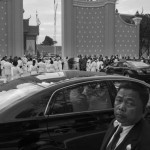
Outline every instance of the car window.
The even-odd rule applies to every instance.
[[[64,88],[63,90],[59,91],[56,92],[51,101],[53,102],[51,110],[51,114],[57,114],[73,112],[78,112],[96,110],[102,110],[107,109],[112,107],[111,101],[108,89],[108,87],[105,82],[93,82],[92,83],[88,83],[71,87]]]
[[[129,66],[125,61],[123,64],[123,67],[129,67]]]
[[[113,81],[114,86],[116,89],[117,92],[118,90],[118,89],[121,83],[128,82],[132,82],[130,81],[118,80],[114,80],[116,81]],[[147,104],[147,106],[149,106],[150,108],[150,92],[149,94],[149,100]],[[150,91],[150,89],[148,90]]]
[[[138,67],[149,67],[149,65],[143,62],[139,61],[129,61],[133,66]]]
[[[66,99],[65,101],[65,90],[61,90],[57,92],[56,92],[51,101],[53,102],[51,106],[49,106],[48,110],[49,110],[48,114],[61,114],[65,113],[72,112],[72,106],[70,102],[67,103]]]
[[[26,101],[23,101],[25,102],[21,104],[21,106],[18,105],[16,109],[18,113],[15,114],[17,115],[13,117],[17,118],[15,119],[26,118],[39,117],[44,116],[44,113],[48,102],[50,98],[50,92],[48,91],[42,91],[44,92],[37,93],[37,94],[26,99]]]
[[[119,62],[118,65],[118,67],[123,67],[123,63],[121,62]]]

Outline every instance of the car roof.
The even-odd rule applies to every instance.
[[[95,76],[80,78],[74,78],[69,80],[63,81],[64,82],[63,83],[67,83],[68,81],[68,83],[72,82],[73,83],[78,83],[76,82],[80,83],[83,82],[81,83],[90,81],[103,80],[101,81],[105,80],[109,81],[118,80],[123,80],[127,81],[136,82],[140,84],[142,84],[148,87],[149,88],[150,88],[150,84],[149,84],[144,81],[133,78],[128,77],[119,75],[103,75],[99,76]],[[61,84],[62,82],[58,82],[57,84]]]
[[[41,73],[34,75],[32,75],[24,77],[19,78],[11,81],[7,83],[1,84],[0,89],[0,91],[12,89],[10,88],[17,88],[15,87],[19,84],[28,83],[32,83],[30,82],[37,84],[35,83],[40,83],[45,82],[52,83],[50,82],[54,83],[62,81],[69,80],[73,78],[79,78],[93,76],[100,76],[105,75],[107,74],[103,72],[99,73],[101,72],[89,72],[85,71],[71,70],[65,70],[67,71],[63,71],[51,73]]]
[[[53,73],[42,73],[35,75],[33,75],[25,77],[20,78],[9,82],[1,85],[0,88],[0,92],[2,91],[6,91],[12,89],[14,89],[19,85],[26,83],[31,83],[35,84],[44,83],[53,83],[46,86],[47,87],[54,85],[54,83],[60,85],[58,84],[64,83],[68,84],[72,83],[73,84],[81,82],[83,83],[84,82],[98,80],[127,80],[137,82],[143,84],[148,87],[150,88],[150,85],[143,81],[136,79],[123,76],[119,75],[106,75],[106,73],[92,72],[82,71],[70,70],[72,71],[67,71],[57,72],[53,75],[59,74],[60,76],[58,77],[51,75]]]

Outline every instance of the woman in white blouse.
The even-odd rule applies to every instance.
[[[50,64],[49,62],[46,66],[46,71],[49,72],[55,72],[55,68],[54,63],[52,59],[50,59]]]
[[[11,69],[11,77],[12,81],[14,79],[20,78],[22,74],[22,71],[20,67],[18,67],[18,62],[17,61],[13,61],[13,65]]]
[[[39,73],[38,72],[38,68],[37,67],[36,60],[34,58],[32,61],[32,65],[31,63],[30,68],[29,70],[31,75]]]

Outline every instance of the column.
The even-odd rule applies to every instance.
[[[104,50],[104,56],[110,56],[114,54],[115,46],[115,2],[113,3],[107,3],[105,6],[105,25],[104,29],[105,27],[105,32],[104,37],[105,35]]]
[[[62,0],[62,57],[66,57],[67,56],[72,57],[74,56],[73,35],[73,0]]]
[[[21,56],[19,57],[23,56],[24,52],[23,39],[23,0],[10,0],[12,1],[8,1],[8,7],[7,5],[8,13],[8,55],[15,56]]]
[[[137,41],[136,39],[137,51],[135,52],[136,54],[136,56],[141,57],[142,54],[140,52],[140,24],[142,20],[142,18],[140,17],[137,17],[133,18],[133,20],[136,26],[136,31]]]

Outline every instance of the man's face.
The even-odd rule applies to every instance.
[[[123,125],[121,126],[126,126],[133,125],[140,120],[143,114],[143,106],[139,95],[138,92],[134,91],[130,89],[120,89],[115,99],[114,108],[114,113],[117,120],[118,121]]]

